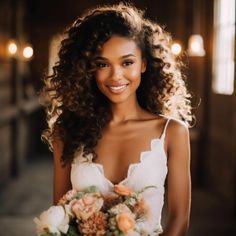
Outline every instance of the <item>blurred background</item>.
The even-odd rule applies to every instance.
[[[235,78],[235,0],[137,0],[131,1],[137,7],[146,11],[146,16],[158,22],[171,32],[174,40],[173,52],[184,56],[187,67],[186,71],[188,88],[193,94],[193,104],[196,117],[196,125],[190,130],[192,155],[191,164],[193,190],[191,222],[188,236],[236,235],[236,107]],[[46,125],[44,109],[39,105],[38,92],[42,85],[41,77],[49,71],[51,65],[54,61],[61,32],[70,24],[86,9],[104,3],[116,3],[120,1],[108,1],[90,0],[86,1],[74,0],[0,0],[0,207],[0,235],[15,236],[19,235],[30,236],[35,235],[32,219],[52,204],[52,176],[53,172],[52,155],[39,137]]]

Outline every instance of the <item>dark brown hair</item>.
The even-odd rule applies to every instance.
[[[157,24],[143,17],[143,12],[130,5],[121,3],[116,5],[99,7],[89,11],[81,17],[77,19],[73,25],[66,31],[66,38],[62,40],[59,55],[59,60],[53,68],[53,74],[44,78],[45,84],[42,93],[47,95],[49,99],[46,110],[47,112],[48,128],[43,132],[42,137],[52,148],[52,143],[55,138],[60,138],[64,144],[62,159],[65,162],[73,159],[75,151],[80,150],[83,146],[84,154],[92,154],[96,157],[94,149],[99,138],[101,138],[102,129],[108,124],[111,118],[111,113],[108,99],[98,90],[95,80],[96,65],[94,65],[94,59],[99,53],[103,44],[114,35],[117,35],[129,38],[135,41],[142,51],[142,56],[147,60],[147,66],[146,70],[142,75],[141,83],[137,91],[137,98],[139,103],[142,108],[154,114],[161,114],[174,117],[189,123],[192,119],[190,101],[190,95],[187,91],[185,83],[185,79],[181,71],[181,62],[177,60],[170,50],[171,42],[171,37]]]

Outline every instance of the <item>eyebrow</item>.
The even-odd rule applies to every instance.
[[[133,54],[126,54],[128,55],[124,55],[119,58],[120,59],[122,59],[130,57],[135,57],[135,55]],[[94,59],[98,60],[99,59],[104,60],[108,60],[106,57],[98,56]]]

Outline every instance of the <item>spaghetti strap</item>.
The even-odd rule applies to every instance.
[[[160,139],[164,140],[166,132],[166,130],[170,120],[172,119],[170,118],[168,118],[163,129]]]

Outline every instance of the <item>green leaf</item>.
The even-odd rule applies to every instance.
[[[70,225],[68,230],[66,234],[63,234],[62,232],[62,236],[78,236],[82,235],[80,234],[75,226],[72,226]]]
[[[146,190],[150,188],[157,188],[157,186],[153,185],[149,185],[151,186],[147,186],[143,188],[139,191],[136,193],[142,193]]]
[[[78,192],[75,196],[76,199],[78,199],[82,198],[85,194],[85,192]]]
[[[80,234],[77,229],[76,227],[72,226],[70,226],[68,231],[66,235],[69,236],[79,236]]]
[[[89,187],[85,190],[86,193],[90,193],[99,192],[99,190],[97,186],[93,185]]]

